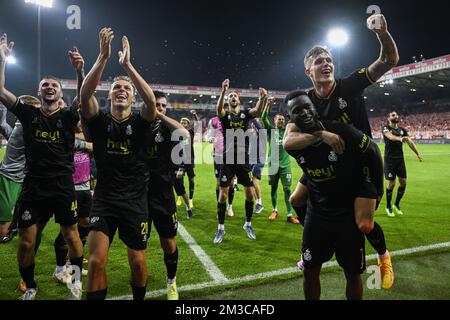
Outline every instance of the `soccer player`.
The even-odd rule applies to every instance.
[[[187,174],[189,181],[189,195],[188,199],[189,203],[188,207],[191,209],[193,208],[193,198],[195,186],[195,174],[194,170],[195,166],[194,141],[195,134],[194,129],[194,125],[191,125],[191,121],[187,118],[182,118],[179,123],[188,131],[190,135],[189,139],[185,142],[187,146],[190,146],[190,163],[183,163],[177,171],[176,184],[179,184],[178,189],[184,189],[184,175]],[[196,111],[192,109],[191,113],[194,121],[198,121],[198,117]],[[185,192],[180,195],[178,192],[179,199],[178,197],[177,205],[181,205],[181,197],[186,198]]]
[[[278,203],[277,194],[279,181],[281,181],[283,188],[287,214],[287,222],[295,224],[300,224],[299,220],[294,217],[292,213],[292,207],[289,200],[291,196],[291,192],[290,188],[292,184],[291,163],[289,155],[283,147],[283,139],[285,132],[285,118],[283,114],[277,114],[274,119],[276,127],[272,126],[269,120],[268,115],[275,100],[272,96],[267,101],[262,116],[263,125],[267,131],[267,135],[269,143],[269,184],[271,188],[272,212],[268,220],[273,221],[278,217],[277,201]],[[272,148],[275,143],[277,146],[277,155],[273,154]],[[272,172],[272,165],[275,161],[277,169],[277,172]]]
[[[251,121],[250,126],[250,131],[254,137],[251,136],[250,140],[249,149],[249,153],[251,157],[255,157],[256,163],[251,165],[252,171],[252,178],[254,186],[255,191],[256,203],[254,211],[255,214],[260,214],[264,209],[262,201],[261,190],[261,186],[260,182],[262,178],[262,172],[266,158],[265,151],[261,149],[260,140],[261,136],[263,136],[262,139],[267,138],[260,130],[264,128],[259,119],[257,117]]]
[[[75,134],[74,157],[74,165],[75,171],[73,175],[73,179],[75,187],[78,212],[78,231],[84,249],[89,230],[89,217],[92,201],[92,197],[90,183],[90,156],[93,151],[92,143],[87,142],[82,130],[81,120],[77,125]],[[59,283],[66,284],[70,282],[72,277],[72,269],[66,267],[67,245],[62,234],[60,232],[54,242],[54,247],[56,259],[56,267],[53,276]],[[69,51],[69,59],[77,74],[77,96],[73,102],[78,108],[79,104],[79,94],[84,78],[84,59],[76,47]],[[83,274],[86,274],[87,270],[83,270]]]
[[[395,217],[395,215],[404,215],[400,208],[400,202],[405,193],[407,182],[407,177],[406,168],[403,151],[403,143],[407,143],[410,148],[417,156],[420,162],[423,162],[423,157],[410,137],[406,129],[398,126],[400,121],[397,112],[394,111],[389,113],[388,117],[389,125],[383,127],[382,131],[384,136],[385,148],[384,164],[385,172],[385,177],[388,182],[386,193],[387,199],[386,212],[389,217]],[[399,181],[399,186],[394,206],[391,206],[392,197],[396,178],[397,176]]]
[[[223,157],[224,139],[222,127],[219,117],[216,116],[211,119],[208,124],[208,128],[207,135],[209,143],[213,143],[213,151],[214,169],[215,177],[217,181],[216,186],[216,194],[217,202],[219,199],[220,177],[220,169],[223,163]],[[227,215],[232,218],[234,215],[233,206],[232,208],[233,203],[235,190],[234,185],[234,179],[233,179],[229,189],[228,200]],[[225,104],[225,108],[228,108],[228,104]]]
[[[71,265],[78,267],[81,272],[83,259],[82,245],[77,228],[77,207],[72,174],[74,170],[73,161],[73,147],[75,139],[75,127],[79,120],[78,111],[74,108],[60,109],[59,102],[63,95],[61,84],[57,78],[49,76],[44,77],[39,85],[41,101],[41,108],[38,109],[23,102],[5,88],[5,69],[6,59],[11,53],[15,43],[8,43],[6,33],[0,38],[0,100],[8,109],[16,115],[23,127],[23,135],[25,144],[26,166],[26,176],[24,180],[18,208],[19,243],[18,254],[19,270],[27,288],[22,300],[34,300],[37,292],[37,285],[34,278],[35,260],[35,244],[37,232],[37,223],[45,223],[54,215],[68,245]],[[82,293],[81,279],[76,279],[74,284],[70,286],[68,299],[80,300]]]
[[[296,91],[289,94],[286,98],[286,103],[289,107],[292,121],[302,132],[319,136],[324,129],[339,135],[345,144],[346,148],[342,153],[338,154],[327,144],[320,140],[308,147],[301,150],[292,149],[288,151],[295,159],[307,177],[307,185],[309,192],[308,208],[304,226],[302,250],[304,265],[304,293],[307,300],[320,298],[320,272],[322,264],[331,259],[334,253],[339,264],[344,270],[347,281],[346,295],[348,299],[362,299],[363,288],[361,278],[365,268],[365,245],[364,236],[355,223],[354,216],[354,190],[360,186],[360,172],[353,170],[360,165],[362,155],[367,155],[367,169],[374,193],[383,193],[383,166],[380,152],[376,144],[367,136],[352,126],[337,122],[327,121],[320,121],[314,105],[305,91]]]
[[[106,265],[107,265],[109,248],[118,228],[119,237],[127,247],[128,260],[131,271],[131,284],[134,300],[141,300],[145,298],[147,279],[146,251],[148,235],[148,213],[147,192],[149,172],[145,159],[145,135],[156,116],[156,101],[152,90],[132,65],[130,47],[127,37],[122,38],[123,50],[119,52],[119,62],[128,75],[115,78],[108,95],[111,105],[111,114],[100,110],[94,94],[107,63],[111,56],[111,43],[115,35],[110,28],[103,28],[100,32],[100,53],[97,60],[85,79],[80,94],[81,112],[93,142],[98,177],[90,217],[90,232],[88,238],[90,252],[87,296],[87,300],[102,300],[106,298],[107,290]],[[145,103],[139,114],[132,114],[132,106],[136,99],[136,89]]]
[[[387,23],[383,15],[373,15],[367,19],[367,26],[376,33],[381,46],[381,52],[379,58],[367,68],[363,68],[344,79],[335,79],[334,74],[335,70],[331,53],[327,48],[316,46],[307,53],[305,59],[305,71],[315,88],[308,93],[311,99],[316,106],[320,119],[335,120],[345,123],[351,124],[371,138],[371,132],[363,95],[364,89],[375,82],[399,62],[398,51],[395,42],[387,29]],[[355,202],[355,217],[357,225],[367,238],[378,254],[382,278],[383,288],[391,288],[394,282],[394,276],[390,256],[387,250],[383,231],[380,225],[374,221],[374,214],[379,195],[371,194],[370,184],[366,180],[363,170],[365,166],[361,164],[361,184]],[[284,145],[286,149],[294,148],[304,148],[316,142],[319,138],[331,146],[336,154],[341,154],[345,148],[342,139],[337,135],[323,130],[320,137],[300,133],[294,126],[288,125]],[[304,215],[304,208],[300,210],[299,205],[304,204],[307,194],[306,182],[302,179],[291,197],[293,206],[299,216]]]
[[[167,271],[167,300],[178,300],[179,297],[176,284],[176,278],[178,259],[178,251],[176,239],[178,224],[176,212],[176,205],[172,187],[172,180],[171,176],[175,167],[171,157],[173,148],[180,143],[176,141],[172,141],[172,133],[176,130],[177,136],[183,139],[189,139],[189,133],[181,124],[166,116],[167,99],[164,93],[155,90],[158,118],[147,133],[147,149],[146,156],[150,172],[150,179],[148,196],[149,214],[149,231],[150,233],[152,221],[159,235],[161,247],[164,253],[164,261]]]
[[[237,176],[238,182],[244,186],[246,198],[245,205],[246,217],[246,221],[243,228],[246,232],[249,239],[256,240],[251,221],[254,208],[254,189],[251,174],[251,169],[249,161],[248,146],[248,142],[239,141],[235,141],[240,132],[243,136],[248,127],[250,120],[256,117],[261,110],[263,101],[267,95],[267,91],[261,87],[259,91],[259,99],[257,105],[253,108],[249,110],[241,110],[240,99],[238,93],[233,90],[228,96],[228,100],[229,108],[227,112],[224,108],[224,103],[225,97],[230,85],[229,79],[225,79],[222,85],[222,92],[219,99],[217,107],[217,114],[221,121],[224,138],[224,153],[223,155],[224,163],[221,167],[219,176],[221,181],[219,190],[218,213],[218,221],[219,219],[218,231],[213,241],[214,245],[222,242],[225,231],[224,225],[225,221],[226,202],[232,180]],[[240,159],[242,155],[244,159],[243,163],[238,163]]]

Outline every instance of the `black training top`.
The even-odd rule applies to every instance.
[[[127,200],[140,198],[147,191],[148,177],[148,168],[144,158],[145,146],[145,132],[150,128],[150,123],[145,120],[138,114],[132,114],[127,118],[120,121],[116,119],[109,113],[101,111],[95,116],[85,122],[91,134],[94,150],[94,156],[96,161],[97,171],[97,184],[94,197],[109,200]]]
[[[23,127],[23,133],[25,146],[26,164],[25,172],[27,177],[40,178],[49,178],[61,176],[70,175],[74,172],[73,155],[73,151],[75,139],[75,129],[79,119],[79,114],[75,107],[59,109],[48,115],[46,115],[38,108],[25,104],[19,99],[11,110],[17,116]]]
[[[404,154],[403,153],[403,143],[399,141],[393,141],[387,138],[387,137],[383,135],[384,136],[385,148],[385,159],[403,159]],[[406,129],[400,127],[396,129],[391,127],[388,125],[389,126],[384,126],[382,129],[383,134],[386,132],[391,132],[394,136],[401,137],[408,137],[409,135]]]
[[[313,103],[316,107],[318,113],[321,120],[336,120],[346,124],[352,124],[358,129],[370,137],[372,137],[371,129],[368,119],[363,93],[364,89],[374,83],[369,77],[367,72],[367,68],[363,68],[345,78],[336,80],[334,87],[327,98],[319,98],[315,90],[311,90],[308,94]]]

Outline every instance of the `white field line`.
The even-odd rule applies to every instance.
[[[291,267],[289,268],[281,269],[269,272],[261,273],[232,279],[228,279],[221,281],[213,281],[178,287],[178,292],[187,292],[195,290],[209,288],[224,285],[236,284],[269,278],[282,275],[300,272],[297,267]],[[432,250],[450,247],[450,241],[445,243],[437,243],[435,244],[417,247],[390,252],[391,257],[411,255],[415,253],[431,251]],[[166,294],[166,289],[162,289],[160,290],[150,291],[146,293],[146,298],[154,298],[162,296]],[[336,261],[331,261],[323,264],[323,269],[339,266]],[[115,297],[110,300],[128,300],[132,299],[132,295],[126,295],[124,296]],[[377,260],[377,255],[370,255],[365,257],[367,261]]]

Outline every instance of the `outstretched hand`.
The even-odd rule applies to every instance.
[[[118,52],[119,58],[119,62],[121,66],[124,66],[129,64],[130,62],[130,58],[131,54],[130,49],[130,45],[127,37],[125,35],[122,39],[122,47],[123,47],[122,51],[120,51]]]
[[[77,48],[78,47],[73,47],[73,49],[72,50],[68,52],[70,61],[72,65],[75,69],[77,71],[82,71],[84,68],[84,64],[85,64],[84,60],[82,56],[79,52]]]
[[[227,79],[223,81],[222,86],[222,92],[225,93],[229,90],[230,85],[230,81],[231,80]]]
[[[0,39],[0,62],[5,62],[6,60],[12,53],[14,45],[14,42],[12,42],[8,43],[7,34],[3,34]]]
[[[109,59],[111,56],[111,43],[114,38],[114,33],[111,28],[104,28],[100,31],[99,35],[100,43],[100,53],[101,57],[105,59]]]
[[[367,19],[367,27],[374,32],[379,35],[386,34],[388,31],[387,26],[387,22],[383,14],[374,14]]]

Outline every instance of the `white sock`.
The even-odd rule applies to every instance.
[[[245,225],[243,226],[251,226],[251,222],[245,222]]]
[[[224,230],[225,229],[224,224],[220,224],[219,223],[218,230]]]
[[[56,266],[56,273],[61,273],[66,272],[66,265],[62,266]]]
[[[168,279],[167,277],[167,284],[171,284],[175,282],[176,278],[176,277],[173,279]]]
[[[232,204],[229,204],[228,207],[228,209],[231,209],[232,208]]]
[[[260,198],[258,199],[257,199],[256,203],[262,206],[262,199]]]
[[[378,255],[379,259],[382,260],[388,257],[389,255],[388,251],[386,249],[386,252],[382,255]]]

